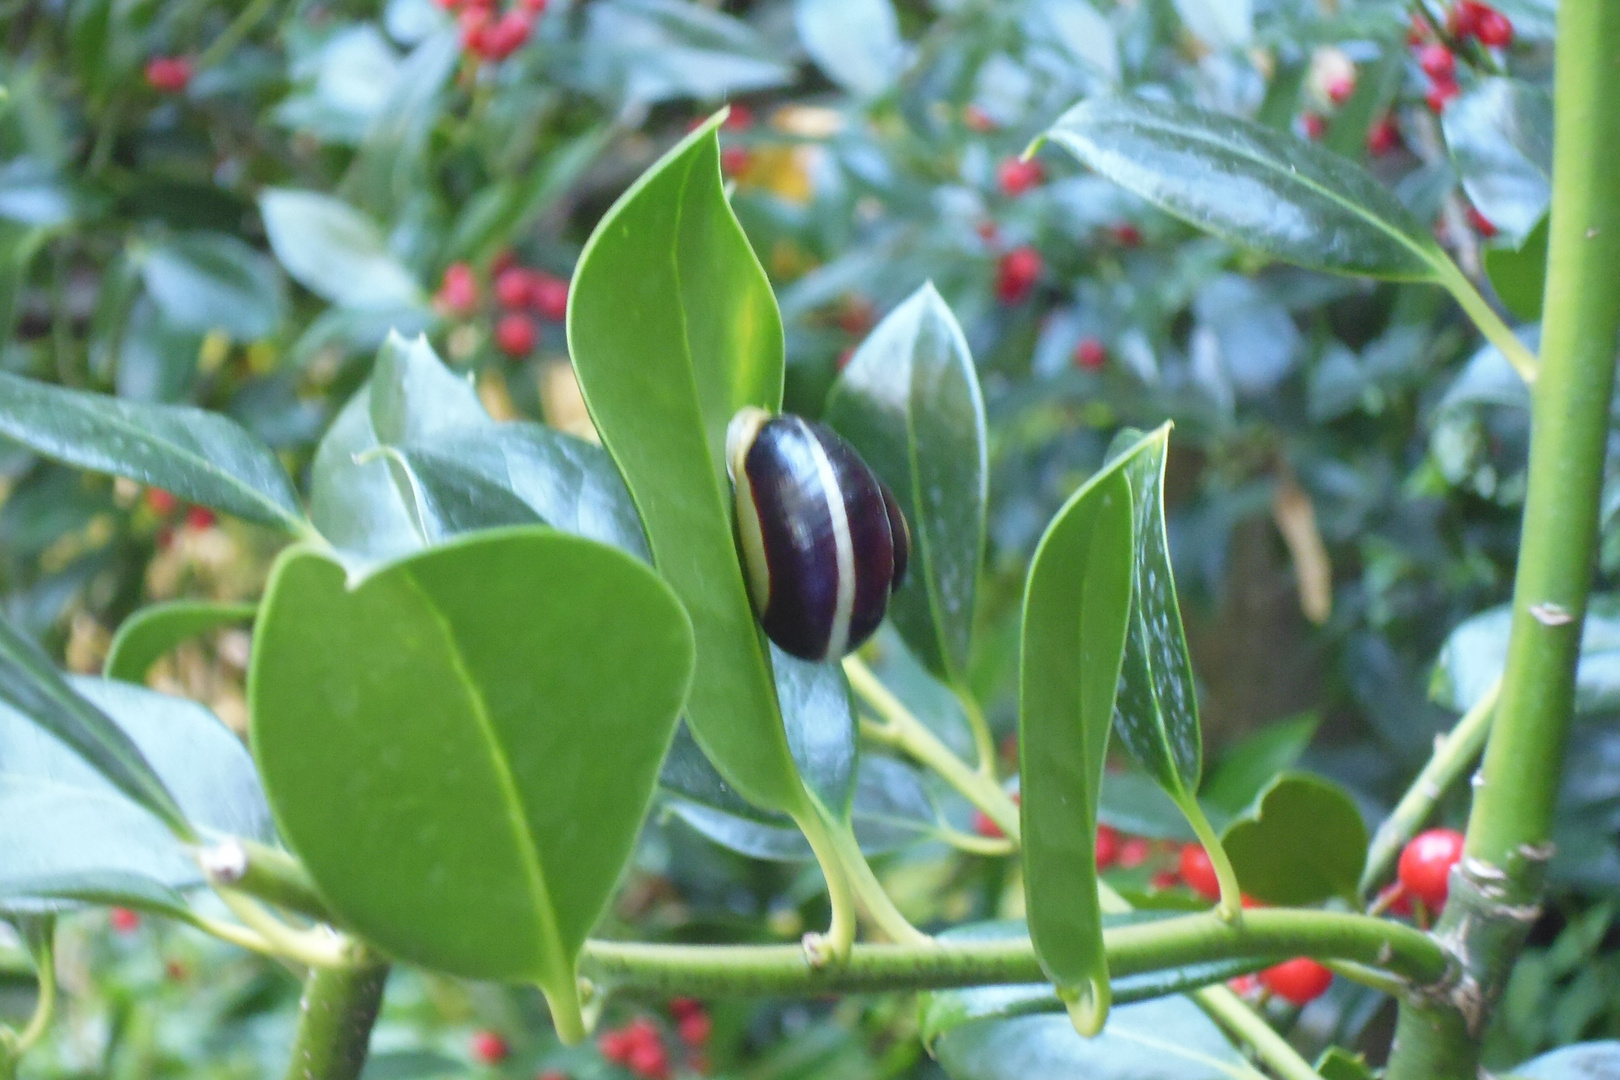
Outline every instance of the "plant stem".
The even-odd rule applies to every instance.
[[[1614,150],[1620,143],[1620,5],[1610,0],[1563,0],[1557,13],[1553,185],[1539,374],[1534,389],[1527,491],[1508,652],[1497,715],[1488,743],[1467,833],[1466,856],[1453,873],[1447,907],[1435,934],[1466,962],[1460,982],[1446,1001],[1403,1003],[1387,1080],[1472,1080],[1478,1068],[1480,1037],[1538,911],[1549,839],[1573,706],[1576,668],[1593,567],[1620,316],[1620,164]]]
[[[856,945],[843,964],[813,967],[802,950],[793,946],[721,946],[587,941],[581,960],[581,971],[598,983],[639,987],[668,994],[755,994],[818,995],[831,992],[875,992],[1047,981],[1028,938],[985,941],[938,940],[926,946]],[[1242,925],[1230,925],[1212,914],[1195,914],[1105,930],[1104,938],[1111,974],[1124,976],[1237,957],[1280,960],[1304,954],[1351,961],[1391,972],[1425,987],[1445,978],[1451,966],[1447,954],[1428,936],[1403,924],[1349,913],[1282,909],[1249,911]]]
[[[996,748],[992,733],[980,704],[970,688],[963,681],[953,681],[952,689],[962,708],[973,739],[978,759],[978,772],[995,783],[997,776]]]
[[[1445,258],[1438,264],[1439,283],[1448,290],[1485,337],[1503,353],[1527,385],[1533,386],[1538,376],[1539,364],[1535,355],[1519,339],[1478,291],[1470,280],[1454,262]]]
[[[1216,912],[1224,921],[1239,922],[1242,917],[1242,892],[1233,867],[1213,827],[1194,796],[1189,794],[1185,798],[1175,800],[1208,856],[1219,883],[1220,897]]]
[[[347,969],[314,969],[306,978],[292,1055],[284,1080],[357,1080],[366,1059],[372,1029],[381,1006],[388,970],[387,965],[371,957],[364,963]]]
[[[346,969],[353,966],[356,944],[323,925],[308,930],[292,927],[261,907],[257,900],[232,888],[218,887],[214,890],[230,911],[250,930],[262,938],[275,954],[312,968]]]
[[[1362,898],[1370,897],[1394,866],[1401,850],[1429,819],[1437,802],[1466,772],[1479,756],[1490,730],[1501,685],[1499,677],[1458,721],[1450,733],[1438,739],[1433,755],[1377,831],[1370,845],[1359,889]]]
[[[814,807],[807,806],[793,818],[809,843],[826,881],[831,912],[829,926],[825,934],[806,934],[800,957],[815,957],[818,967],[830,963],[841,964],[848,955],[856,936],[857,928],[854,893],[834,837]]]
[[[269,11],[277,0],[252,0],[214,41],[200,54],[195,65],[198,70],[204,69],[218,62],[235,49],[253,28]]]
[[[932,945],[934,939],[916,928],[895,906],[862,852],[850,826],[846,824],[833,829],[833,841],[855,897],[877,927],[895,943],[918,946]]]
[[[1218,1025],[1234,1037],[1249,1044],[1260,1058],[1283,1080],[1323,1080],[1313,1067],[1260,1015],[1224,986],[1210,986],[1192,993],[1188,996]]]

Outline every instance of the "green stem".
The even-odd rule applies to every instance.
[[[1446,1001],[1404,1003],[1387,1080],[1470,1080],[1476,1075],[1483,1024],[1489,1018],[1536,915],[1574,700],[1576,666],[1593,568],[1620,315],[1620,192],[1620,110],[1613,106],[1620,93],[1620,5],[1610,0],[1563,0],[1557,14],[1553,186],[1541,343],[1542,362],[1533,392],[1530,460],[1509,646],[1497,714],[1487,747],[1467,833],[1465,858],[1453,873],[1447,906],[1436,932],[1466,962],[1460,983]]]
[[[973,739],[978,760],[978,772],[995,782],[997,773],[997,753],[993,736],[983,711],[975,695],[963,681],[952,681],[952,688],[962,708]]]
[[[1517,337],[1454,262],[1443,257],[1436,265],[1439,272],[1439,283],[1449,291],[1484,336],[1503,353],[1527,385],[1534,385],[1538,376],[1539,365],[1536,356]]]
[[[1220,890],[1220,899],[1216,909],[1218,916],[1229,922],[1237,922],[1243,918],[1242,892],[1233,867],[1216,832],[1194,796],[1188,795],[1184,798],[1175,800],[1209,857],[1217,878]]]
[[[331,917],[302,864],[288,853],[252,840],[232,837],[194,851],[194,856],[210,886],[231,888],[261,901],[319,922],[332,922]]]
[[[4,1031],[4,1057],[6,1065],[13,1075],[19,1060],[44,1037],[53,1021],[57,991],[54,942],[54,926],[47,925],[43,932],[30,934],[30,950],[36,965],[37,994],[34,1009],[25,1027],[19,1032]]]
[[[1257,1055],[1283,1080],[1323,1080],[1314,1069],[1264,1018],[1252,1009],[1237,995],[1223,986],[1210,986],[1188,995],[1212,1020],[1231,1035],[1252,1047]]]
[[[817,966],[841,964],[847,957],[856,937],[857,927],[854,892],[833,834],[813,807],[807,806],[794,819],[809,843],[827,884],[831,915],[828,930],[823,934],[806,934],[801,949],[795,949],[802,959],[808,958]]]
[[[342,970],[316,969],[307,976],[300,1005],[299,1022],[285,1080],[357,1080],[365,1063],[371,1032],[381,1006],[388,969],[383,962],[372,960],[359,966]]]
[[[1498,678],[1458,721],[1449,734],[1438,740],[1433,755],[1373,837],[1359,888],[1362,898],[1369,897],[1392,870],[1401,850],[1429,819],[1437,802],[1467,771],[1478,758],[1490,730],[1502,681]]]
[[[1028,938],[985,941],[938,940],[926,946],[855,945],[843,964],[813,967],[802,949],[791,946],[721,946],[587,941],[580,970],[596,982],[671,994],[749,994],[816,995],[833,992],[868,992],[1047,982]],[[1346,960],[1391,972],[1423,987],[1444,980],[1450,969],[1449,957],[1431,937],[1403,924],[1344,912],[1260,908],[1249,912],[1241,925],[1228,924],[1212,914],[1196,914],[1107,929],[1103,934],[1110,972],[1118,977],[1237,957],[1278,961],[1300,955]]]
[[[199,55],[195,67],[200,70],[216,64],[237,47],[265,15],[272,9],[277,0],[251,0],[221,34]]]
[[[916,928],[895,906],[860,849],[851,826],[844,824],[833,829],[832,836],[835,848],[856,899],[877,927],[895,943],[919,946],[931,945],[934,939]]]

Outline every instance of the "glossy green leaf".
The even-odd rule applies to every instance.
[[[608,454],[598,446],[542,425],[522,421],[496,425],[482,424],[435,433],[431,438],[392,447],[408,485],[408,503],[421,531],[434,542],[459,532],[538,520],[559,529],[616,546],[648,561],[650,555],[638,516],[623,481]]]
[[[482,425],[494,426],[468,377],[455,374],[442,363],[424,334],[409,338],[392,332],[379,350],[369,383],[371,390],[369,405],[372,427],[381,443],[407,443],[434,436],[453,428]]]
[[[284,283],[273,262],[243,241],[228,234],[200,232],[174,236],[141,253],[140,268],[146,289],[170,325],[200,333],[220,331],[239,341],[254,341],[274,333],[282,317],[286,302]]]
[[[1155,780],[1135,768],[1117,772],[1108,772],[1104,776],[1098,814],[1098,821],[1127,834],[1148,838],[1187,841],[1194,839],[1194,834],[1181,811]]]
[[[277,258],[290,276],[321,298],[343,307],[369,309],[395,309],[421,306],[422,294],[412,273],[389,252],[382,229],[349,205],[331,196],[311,191],[267,188],[260,197],[260,207],[269,241]]]
[[[1088,99],[1070,109],[1045,134],[1095,171],[1179,217],[1226,240],[1310,269],[1402,280],[1433,279],[1446,259],[1430,233],[1390,192],[1354,163],[1308,141],[1238,118],[1181,105],[1112,94]]]
[[[141,752],[136,742],[95,704],[76,691],[37,646],[17,633],[8,622],[0,619],[0,702],[16,711],[72,751],[122,795],[148,811],[177,835],[188,838],[194,833],[175,797]]]
[[[1132,603],[1133,516],[1131,486],[1126,476],[1135,453],[1127,451],[1085,483],[1053,518],[1032,559],[1024,596],[1020,674],[1019,760],[1026,905],[1031,937],[1042,966],[1070,1005],[1077,1029],[1092,1035],[1102,1026],[1109,1009],[1109,977],[1103,946],[1094,841],[1107,747]]]
[[[186,501],[210,506],[248,520],[298,534],[309,530],[291,483],[275,454],[233,421],[219,414],[190,407],[129,402],[102,395],[66,389],[0,372],[0,434],[48,457],[83,468],[129,478],[166,489]]]
[[[483,532],[387,564],[349,588],[343,566],[311,547],[292,548],[274,568],[258,623],[249,687],[254,749],[280,830],[338,916],[395,956],[469,977],[535,982],[547,993],[560,1034],[572,1041],[583,1036],[574,970],[578,949],[601,912],[630,853],[685,693],[693,658],[690,625],[672,593],[641,563],[604,545],[539,527]]]
[[[1337,784],[1312,774],[1292,772],[1279,775],[1263,790],[1250,810],[1227,826],[1221,839],[1245,893],[1267,904],[1297,906],[1319,903],[1338,896],[1354,902],[1368,847],[1368,832],[1354,800]]]
[[[975,1021],[959,1027],[940,1038],[934,1048],[939,1063],[953,1080],[1032,1080],[1036,1078],[1076,1077],[1094,1080],[1228,1080],[1245,1061],[1209,1019],[1185,997],[1168,997],[1115,1008],[1101,1034],[1092,1039],[1082,1039],[1062,1015],[1039,1015]]]
[[[1202,743],[1198,717],[1196,690],[1174,585],[1163,507],[1163,480],[1167,457],[1169,426],[1164,426],[1145,438],[1127,429],[1117,436],[1110,455],[1129,454],[1126,471],[1135,508],[1132,610],[1114,722],[1123,743],[1152,776],[1180,805],[1192,799],[1198,789],[1202,765]]]
[[[1430,696],[1444,707],[1459,712],[1467,711],[1496,681],[1504,671],[1512,620],[1511,605],[1502,605],[1467,618],[1450,633],[1440,651],[1430,685]],[[1582,634],[1582,646],[1576,681],[1576,709],[1583,713],[1608,712],[1620,708],[1620,594],[1594,594],[1589,601]]]
[[[1605,1040],[1579,1043],[1550,1051],[1511,1069],[1512,1076],[1533,1080],[1610,1080],[1620,1073],[1620,1041]]]
[[[1376,1080],[1377,1074],[1361,1054],[1354,1054],[1340,1047],[1332,1046],[1323,1052],[1314,1064],[1315,1072],[1324,1080]]]
[[[1482,251],[1483,264],[1493,290],[1511,314],[1526,322],[1540,322],[1544,296],[1548,246],[1549,218],[1544,215],[1517,246],[1507,242],[1489,244]]]
[[[848,822],[854,796],[858,756],[857,726],[849,687],[840,664],[816,663],[797,659],[771,644],[771,659],[779,704],[790,753],[807,790],[830,821]]]
[[[1295,765],[1313,738],[1320,722],[1320,716],[1314,712],[1270,724],[1227,748],[1201,788],[1201,798],[1229,817],[1245,809],[1278,773]]]
[[[776,411],[782,393],[783,347],[781,323],[769,284],[726,199],[719,167],[718,114],[671,149],[629,189],[599,223],[579,261],[570,297],[568,332],[575,370],[592,418],[636,502],[658,570],[682,600],[693,620],[698,658],[687,713],[694,735],[727,779],[744,797],[768,809],[798,810],[803,799],[776,704],[769,656],[748,597],[733,535],[730,484],[724,460],[725,429],[735,412],[747,404]]]
[[[12,703],[0,707],[0,897],[0,906],[17,906],[28,896],[44,907],[96,900],[98,895],[138,900],[146,907],[169,898],[172,890],[201,884],[201,874],[186,845],[167,824],[70,745]],[[195,703],[112,680],[76,677],[65,687],[112,726],[119,739],[151,766],[151,780],[172,794],[175,811],[204,835],[221,834],[265,840],[271,835],[269,816],[252,762],[239,739],[206,709]]]
[[[1469,200],[1513,246],[1520,245],[1546,212],[1551,199],[1551,170],[1553,119],[1551,94],[1529,83],[1504,77],[1488,77],[1475,82],[1467,92],[1448,104],[1440,117],[1449,153]]]
[[[911,532],[912,557],[903,586],[891,601],[888,614],[909,645],[932,671],[947,679],[961,679],[968,662],[978,576],[984,553],[988,491],[987,438],[984,406],[973,361],[958,322],[931,283],[924,285],[880,323],[855,352],[830,393],[823,419],[848,440],[891,489],[904,510]]]
[[[258,605],[251,603],[228,603],[194,600],[179,600],[152,604],[138,610],[121,624],[109,647],[103,670],[105,677],[140,684],[153,664],[181,643],[218,627],[246,622],[254,617]]]
[[[794,0],[793,14],[800,41],[818,68],[831,80],[858,97],[869,98],[882,94],[892,86],[903,67],[904,55],[898,20],[891,0]]]

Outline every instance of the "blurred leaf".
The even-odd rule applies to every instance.
[[[978,576],[984,553],[988,492],[987,438],[984,406],[973,361],[957,321],[932,285],[926,283],[880,323],[855,353],[830,393],[823,419],[850,443],[893,491],[906,516],[911,533],[911,559],[903,585],[890,602],[889,615],[909,645],[932,671],[949,681],[962,679],[968,662]]]
[[[1540,322],[1545,285],[1548,242],[1549,217],[1544,214],[1519,245],[1489,244],[1482,249],[1483,264],[1492,287],[1510,313],[1525,322]]]
[[[1620,1073],[1620,1041],[1604,1040],[1565,1046],[1520,1064],[1511,1070],[1512,1076],[1533,1080],[1610,1080]]]
[[[271,335],[279,326],[285,305],[285,287],[272,262],[240,239],[225,234],[197,232],[170,238],[144,251],[140,267],[147,291],[172,326],[200,333],[219,330],[238,341],[251,342]]]
[[[546,156],[543,165],[523,176],[496,181],[475,194],[457,216],[447,252],[450,257],[480,262],[493,256],[511,237],[519,234],[574,187],[589,168],[596,163],[618,133],[612,125],[603,124],[576,136]]]
[[[444,365],[424,335],[409,338],[391,333],[378,353],[370,381],[370,419],[379,441],[387,443],[406,443],[458,427],[493,425],[468,378],[457,375]]]
[[[1317,713],[1307,713],[1270,724],[1226,749],[1202,788],[1200,797],[1229,816],[1241,812],[1279,772],[1291,768],[1299,759],[1313,738],[1322,718]]]
[[[94,703],[75,691],[35,643],[22,637],[5,621],[0,619],[0,701],[74,753],[111,787],[150,813],[178,837],[191,838],[194,831],[176,798],[129,734]],[[7,758],[5,768],[16,768]]]
[[[1311,269],[1403,280],[1432,280],[1445,259],[1432,236],[1391,193],[1354,164],[1314,144],[1241,119],[1173,104],[1113,95],[1087,99],[1066,112],[1046,133],[1092,169],[1170,212],[1229,241]]]
[[[1245,46],[1252,40],[1254,15],[1252,0],[1175,0],[1175,9],[1193,36],[1212,48],[1221,49]]]
[[[1028,9],[1049,39],[1063,49],[1070,59],[1088,69],[1107,83],[1118,83],[1120,76],[1120,61],[1117,37],[1111,24],[1092,4],[1081,0],[1038,0]]]
[[[32,715],[0,705],[0,898],[0,906],[15,907],[30,896],[36,909],[80,902],[127,902],[145,907],[175,905],[172,890],[201,884],[200,872],[184,841],[69,744],[38,726]],[[111,680],[74,678],[68,690],[109,724],[130,751],[150,763],[151,781],[173,793],[173,813],[193,822],[203,835],[224,834],[263,840],[270,836],[269,816],[253,765],[241,741],[201,705]]]
[[[606,92],[611,85],[627,100],[650,104],[682,96],[711,101],[790,82],[793,73],[773,49],[746,24],[720,12],[680,0],[605,0],[587,8],[587,62],[598,66],[590,72],[591,81]]]
[[[183,500],[210,506],[248,520],[296,534],[309,529],[288,477],[274,453],[232,421],[216,413],[188,407],[128,402],[101,395],[66,389],[0,372],[0,434],[44,455],[81,468],[123,476],[167,490]]]
[[[350,589],[342,566],[311,548],[293,548],[275,565],[259,621],[249,688],[255,753],[282,832],[336,913],[394,956],[466,977],[536,982],[544,990],[563,1038],[581,1038],[574,959],[628,859],[676,719],[692,665],[690,627],[674,596],[644,565],[608,547],[547,529],[512,529],[459,540],[383,567]]]
[[[599,223],[578,263],[570,299],[568,330],[575,371],[593,420],[637,504],[657,567],[692,615],[698,659],[686,713],[695,736],[729,782],[749,800],[767,809],[797,810],[803,799],[775,699],[768,653],[744,584],[731,523],[732,492],[723,455],[727,424],[743,405],[778,409],[782,384],[782,330],[769,284],[726,200],[720,172],[716,116],[682,140],[632,186]]]
[[[1158,783],[1144,773],[1134,770],[1105,772],[1102,783],[1102,794],[1098,814],[1099,821],[1123,833],[1153,839],[1188,841],[1194,839],[1194,834],[1181,811]]]
[[[1472,616],[1452,630],[1441,649],[1430,684],[1430,696],[1443,707],[1459,712],[1468,710],[1489,688],[1504,671],[1512,619],[1511,605],[1503,605]],[[1581,655],[1577,671],[1575,705],[1579,713],[1610,712],[1620,707],[1620,594],[1593,594],[1589,601],[1583,629]]]
[[[1333,1046],[1324,1051],[1314,1065],[1315,1070],[1322,1080],[1376,1080],[1377,1073],[1367,1063],[1362,1055],[1354,1054],[1339,1047]]]
[[[788,654],[771,644],[771,660],[779,705],[790,753],[808,791],[831,821],[848,822],[855,792],[857,760],[857,727],[848,685],[840,664],[803,661]]]
[[[1109,976],[1103,947],[1094,841],[1106,753],[1132,604],[1133,511],[1127,471],[1140,447],[1125,451],[1079,489],[1053,519],[1033,556],[1024,595],[1020,668],[1019,749],[1025,893],[1031,937],[1042,966],[1071,1007],[1077,1027],[1091,1034],[1104,1023],[1109,1007]]]
[[[1473,205],[1490,221],[1512,246],[1519,247],[1546,212],[1551,198],[1550,182],[1553,128],[1552,99],[1546,91],[1523,81],[1500,77],[1480,79],[1467,93],[1448,104],[1440,117],[1446,142],[1464,189]]]
[[[1337,897],[1355,901],[1359,878],[1366,859],[1369,834],[1353,799],[1337,784],[1309,773],[1284,773],[1267,785],[1247,814],[1228,824],[1221,839],[1245,893],[1267,904],[1297,906],[1315,904]]]
[[[426,1080],[430,1078],[465,1075],[466,1062],[433,1050],[414,1049],[376,1052],[369,1054],[364,1068],[360,1074],[360,1080]]]
[[[1064,1015],[1040,1015],[969,1022],[941,1036],[934,1051],[940,1064],[953,1080],[1030,1080],[1037,1077],[1083,1077],[1089,1080],[1228,1080],[1244,1060],[1213,1024],[1185,997],[1168,997],[1115,1008],[1101,1034],[1092,1040],[1080,1037]]]
[[[794,0],[794,17],[801,43],[822,72],[844,89],[861,98],[877,97],[891,88],[902,65],[902,43],[898,21],[891,0]]]
[[[0,167],[0,217],[18,224],[40,229],[51,229],[68,223],[74,217],[74,206],[70,190],[48,165],[36,159],[19,156]]]
[[[1192,306],[1198,321],[1198,331],[1206,331],[1233,390],[1241,397],[1258,397],[1270,394],[1295,366],[1303,342],[1288,309],[1251,280],[1235,274],[1220,274],[1200,288]]]
[[[423,297],[414,277],[389,251],[384,236],[376,225],[343,202],[318,192],[267,187],[260,197],[260,207],[272,250],[288,274],[318,296],[340,306],[365,309],[420,308]]]
[[[151,604],[137,610],[120,625],[109,646],[102,673],[108,678],[142,685],[151,666],[181,643],[218,627],[250,621],[257,611],[256,603],[230,603],[196,600],[177,600]]]
[[[115,363],[114,386],[117,397],[128,401],[170,404],[184,404],[190,396],[197,381],[199,356],[203,343],[204,334],[176,326],[169,321],[152,297],[142,295],[135,299],[119,332],[115,349],[105,359]]]
[[[294,60],[289,73],[296,89],[272,112],[278,124],[313,134],[324,142],[359,144],[392,95],[402,72],[399,55],[375,26],[364,22],[337,29],[315,52]]]

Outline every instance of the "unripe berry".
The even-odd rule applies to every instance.
[[[1219,880],[1210,857],[1202,844],[1193,842],[1183,845],[1180,853],[1179,866],[1180,878],[1193,890],[1208,899],[1217,900],[1221,894]]]
[[[1418,57],[1420,69],[1430,78],[1436,80],[1450,80],[1455,74],[1455,56],[1449,48],[1442,44],[1436,43],[1425,46],[1420,51]]]
[[[1044,169],[1038,161],[1008,158],[998,166],[997,177],[998,186],[1002,193],[1009,197],[1015,197],[1039,185],[1044,179]]]
[[[529,355],[535,346],[537,338],[536,328],[528,316],[515,312],[509,312],[501,317],[495,327],[494,337],[497,347],[510,358],[520,359]]]
[[[531,278],[532,284],[530,300],[533,307],[542,319],[551,322],[561,322],[566,319],[568,302],[569,284],[565,279],[543,272],[535,272]]]
[[[1299,957],[1261,971],[1257,977],[1260,984],[1277,996],[1297,1006],[1302,1006],[1316,999],[1326,992],[1332,982],[1333,973],[1327,968],[1311,958]]]
[[[1074,359],[1077,366],[1085,370],[1095,370],[1100,368],[1105,364],[1107,357],[1106,349],[1096,337],[1087,337],[1080,341],[1075,349]]]
[[[523,268],[514,266],[501,271],[494,281],[494,292],[499,305],[512,310],[529,306],[533,293],[534,280],[529,271]]]
[[[1438,828],[1420,833],[1409,842],[1403,850],[1398,863],[1398,878],[1408,894],[1421,902],[1432,912],[1438,912],[1447,900],[1450,871],[1463,856],[1464,836],[1454,829]]]
[[[1024,300],[1031,292],[1042,271],[1043,261],[1038,251],[1031,246],[1021,246],[1008,252],[999,260],[996,284],[997,297],[1004,303],[1013,304]]]
[[[149,61],[145,68],[144,76],[149,86],[162,93],[180,93],[186,89],[193,74],[193,65],[189,58],[181,56],[174,57],[156,57]]]
[[[509,1056],[510,1048],[505,1038],[495,1031],[484,1030],[473,1033],[469,1045],[470,1053],[477,1062],[487,1065],[499,1064]]]

